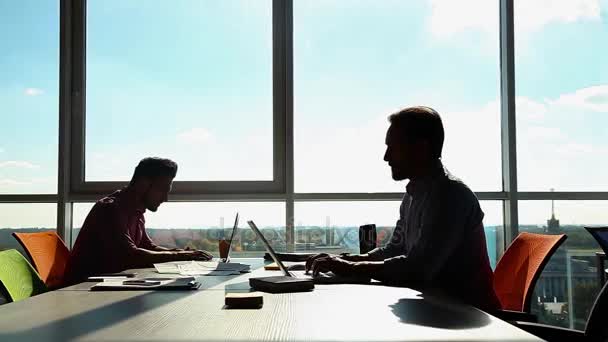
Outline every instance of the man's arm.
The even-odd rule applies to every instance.
[[[168,248],[155,244],[147,233],[147,232],[144,228],[141,245],[142,245],[142,248],[152,251],[162,252],[175,251],[184,251],[184,249],[176,248]]]
[[[200,250],[192,249],[188,247],[184,249],[178,248],[169,248],[158,245],[154,243],[145,230],[142,239],[142,248],[152,251],[161,252],[198,252],[203,254],[207,257],[206,261],[212,259],[212,255],[209,252]]]
[[[210,259],[209,256],[200,251],[154,251],[141,248],[137,248],[131,251],[130,255],[132,259],[129,263],[130,268],[141,268],[154,266],[152,264],[173,261],[202,260],[205,261]]]
[[[306,262],[305,268],[307,271],[312,270],[314,271],[313,266],[317,260],[321,261],[316,264],[320,264],[326,261],[338,258],[351,263],[360,262],[380,262],[387,258],[403,253],[403,247],[405,235],[405,216],[406,208],[409,208],[410,201],[410,197],[406,194],[400,206],[400,217],[397,221],[390,240],[386,246],[380,247],[373,250],[366,254],[356,254],[342,253],[337,256],[324,253],[317,254],[309,258]],[[344,262],[339,265],[345,266]]]
[[[313,273],[318,273],[318,269],[313,265],[332,260],[339,259],[351,263],[369,262],[368,263],[374,262],[382,264],[382,261],[386,258],[398,254],[402,250],[402,246],[404,233],[403,219],[399,219],[397,223],[390,241],[386,246],[376,248],[368,253],[364,254],[358,254],[342,253],[338,255],[332,255],[325,253],[320,253],[308,258],[305,267],[306,271],[313,270]],[[343,263],[338,263],[341,265],[346,265]],[[346,268],[344,271],[347,272]]]
[[[129,268],[152,267],[154,263],[160,263],[172,261],[193,260],[209,260],[210,255],[206,255],[203,251],[159,251],[142,248],[137,247],[128,233],[128,226],[125,218],[115,206],[107,206],[104,215],[108,221],[107,238],[108,248],[117,252],[118,256],[124,260],[124,264]],[[152,243],[147,235],[149,247],[159,247]]]

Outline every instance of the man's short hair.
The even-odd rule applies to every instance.
[[[417,106],[404,109],[389,116],[389,121],[398,138],[403,139],[403,141],[410,143],[426,140],[430,143],[432,158],[441,158],[442,150],[444,139],[444,130],[440,116],[433,108],[422,106]]]
[[[169,177],[174,178],[175,177],[178,169],[177,163],[169,159],[154,157],[149,157],[141,160],[135,169],[134,173],[130,182],[131,185],[136,181],[142,178]]]

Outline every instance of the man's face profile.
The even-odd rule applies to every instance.
[[[420,166],[429,150],[428,141],[408,142],[408,137],[403,136],[402,130],[396,130],[392,124],[387,131],[385,142],[387,146],[384,158],[391,168],[392,178],[397,181],[411,178],[415,169]]]
[[[156,177],[150,180],[150,184],[144,196],[144,204],[146,209],[151,211],[156,212],[159,206],[164,202],[168,201],[168,194],[171,190],[173,177],[164,176],[162,177]]]

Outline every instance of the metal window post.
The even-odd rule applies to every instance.
[[[500,0],[500,64],[501,98],[501,140],[502,162],[503,190],[507,195],[507,199],[503,202],[504,220],[504,245],[499,247],[505,248],[518,234],[518,202],[516,150],[515,76],[514,53],[514,0]]]
[[[69,198],[71,183],[71,168],[72,136],[71,132],[72,108],[73,77],[75,76],[72,63],[78,59],[78,52],[75,48],[75,38],[84,33],[77,32],[80,28],[78,24],[83,20],[80,16],[79,10],[82,5],[79,0],[60,0],[60,52],[59,75],[59,95],[58,170],[57,207],[57,232],[67,244],[71,247],[72,217],[72,204]]]
[[[280,111],[283,115],[277,116],[284,121],[274,122],[279,125],[277,131],[284,134],[282,139],[275,139],[275,144],[279,141],[284,141],[283,152],[285,162],[284,167],[286,218],[286,251],[293,251],[295,246],[294,207],[294,150],[293,119],[293,5],[292,0],[273,0],[273,70],[274,88],[273,86],[275,112]]]

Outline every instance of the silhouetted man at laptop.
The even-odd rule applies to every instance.
[[[152,267],[154,263],[187,260],[209,260],[213,257],[207,251],[174,249],[165,248],[154,244],[146,232],[144,216],[146,209],[155,212],[161,203],[166,202],[177,172],[177,164],[171,160],[158,158],[145,158],[139,162],[128,186],[97,201],[89,213],[79,233],[67,266],[67,283],[72,284],[85,280],[88,276],[119,272],[131,268]]]
[[[384,160],[390,165],[393,179],[398,181],[409,179],[400,209],[400,216],[390,241],[386,246],[372,250],[368,254],[339,256],[324,254],[315,255],[307,261],[306,268],[314,273],[332,271],[337,274],[366,276],[391,284],[411,287],[423,290],[439,290],[465,302],[489,311],[500,308],[500,304],[493,289],[493,274],[489,262],[482,220],[484,215],[474,194],[468,187],[445,169],[440,159],[444,140],[444,131],[441,119],[436,111],[427,107],[411,107],[389,116],[390,125],[386,137],[386,149]]]

